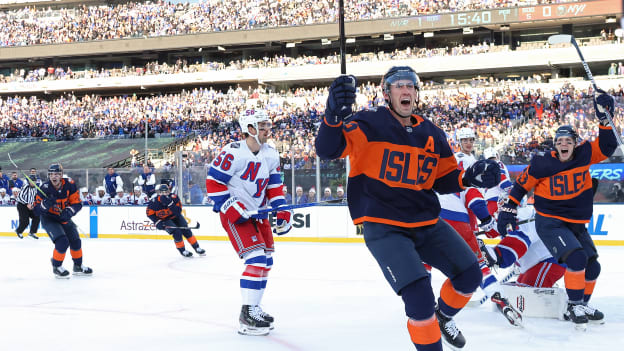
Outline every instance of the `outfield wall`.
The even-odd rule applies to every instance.
[[[163,231],[157,230],[146,216],[144,206],[85,206],[74,218],[80,233],[87,237],[96,238],[166,239],[171,237]],[[294,210],[293,229],[289,234],[276,239],[285,241],[332,242],[362,242],[362,236],[357,234],[359,229],[352,224],[346,206],[319,206]],[[594,206],[594,215],[588,226],[588,230],[598,245],[624,245],[624,204],[601,204]],[[199,239],[210,240],[226,240],[226,234],[220,223],[219,216],[213,212],[210,207],[200,206],[184,206],[183,213],[191,225],[200,222],[200,228],[192,231]],[[0,236],[14,236],[18,221],[18,215],[15,207],[0,207]],[[45,231],[40,227],[39,233],[44,235]]]

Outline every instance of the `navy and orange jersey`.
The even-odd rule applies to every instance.
[[[46,194],[44,195],[38,190],[35,200],[35,211],[40,214],[55,217],[59,217],[61,212],[66,208],[71,208],[74,216],[82,208],[82,204],[77,186],[71,178],[61,178],[59,190],[55,188],[50,181],[47,181],[41,185],[41,191]],[[41,203],[46,198],[52,198],[56,199],[56,205],[44,211],[41,207]]]
[[[517,179],[508,197],[518,205],[526,193],[534,188],[534,204],[536,212],[542,216],[554,218],[573,223],[589,223],[593,212],[593,199],[592,182],[589,170],[590,165],[597,163],[612,155],[617,147],[617,142],[613,133],[609,127],[600,126],[599,137],[592,142],[582,142],[575,148],[573,158],[566,162],[560,162],[555,151],[535,156]]]
[[[146,213],[149,218],[155,223],[159,220],[164,220],[171,219],[175,218],[180,215],[182,207],[179,199],[177,195],[173,194],[168,196],[160,195],[154,196],[149,202],[146,209]]]
[[[348,185],[348,204],[353,222],[359,224],[365,221],[389,224],[404,227],[417,227],[435,224],[438,220],[440,212],[440,204],[435,192],[442,194],[458,192],[464,189],[460,182],[464,172],[459,169],[455,158],[443,131],[428,120],[416,115],[412,115],[412,125],[406,128],[384,106],[376,109],[360,111],[343,123],[333,126],[324,121],[321,125],[315,142],[317,154],[323,159],[334,159],[349,156],[350,170]]]

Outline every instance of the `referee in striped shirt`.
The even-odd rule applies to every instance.
[[[22,233],[30,223],[30,232],[29,236],[34,239],[38,239],[37,232],[39,227],[40,217],[33,211],[37,189],[31,179],[28,179],[28,185],[23,186],[17,197],[17,204],[16,204],[19,216],[19,225],[15,232],[20,239],[23,238]],[[32,222],[29,220],[32,219]]]

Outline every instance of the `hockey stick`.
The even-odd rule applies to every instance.
[[[12,159],[10,153],[7,153],[9,160],[13,166],[25,176],[28,181],[34,185],[41,194],[43,194],[46,198],[47,196],[43,191],[36,183],[35,181],[34,181],[20,169]]]
[[[185,227],[169,226],[165,226],[166,229],[198,229],[200,228],[200,224],[198,221],[197,224],[193,227]]]
[[[289,205],[285,205],[274,208],[261,208],[256,211],[247,211],[247,213],[251,215],[260,214],[264,214],[273,212],[290,210],[300,208],[312,207],[321,205],[332,204],[339,204],[346,203],[346,199],[336,199],[334,200],[330,200],[310,203],[300,204]]]
[[[508,274],[499,281],[500,284],[508,282],[510,280],[518,274],[516,270],[517,269],[512,269]],[[469,301],[468,305],[466,306],[473,307],[477,307],[481,305],[490,298],[486,295],[485,295],[478,301]]]
[[[517,225],[520,225],[528,223],[535,221],[535,218],[531,218],[531,219],[522,220],[517,222]],[[479,231],[474,233],[477,236],[482,235],[486,233],[485,231]]]
[[[594,92],[594,99],[597,89],[598,89],[590,69],[584,58],[580,49],[573,35],[561,34],[553,35],[548,38],[548,43],[552,45],[554,44],[567,43],[571,43],[575,48],[581,60],[582,65],[592,85]],[[605,113],[610,126],[614,133],[619,146],[622,146],[623,144],[621,137],[616,128],[612,118],[611,112],[605,109]]]
[[[345,35],[344,14],[344,0],[339,0],[339,34],[340,52],[341,74],[346,74],[346,39]]]

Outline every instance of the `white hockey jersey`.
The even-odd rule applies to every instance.
[[[95,193],[92,198],[94,206],[95,205],[111,205],[111,199],[109,195],[107,194],[102,195],[104,196],[99,196],[99,194]]]
[[[142,192],[138,195],[137,196],[134,192],[129,195],[128,196],[126,205],[143,205],[148,204],[149,200],[148,196],[144,193]]]
[[[535,219],[535,211],[533,207],[534,206],[518,207],[518,221],[533,219],[533,221],[519,225],[521,231],[527,235],[531,241],[531,243],[525,255],[521,257],[518,261],[521,273],[525,273],[529,269],[538,263],[544,260],[552,257],[552,256],[539,237],[536,231],[534,217]]]
[[[483,195],[479,189],[475,188],[468,188],[458,193],[438,195],[441,207],[440,217],[444,219],[468,223],[471,223],[470,218],[471,213],[468,210],[479,201],[483,201]],[[460,169],[464,170],[476,162],[476,158],[470,154],[466,154],[462,152],[459,152],[454,154]]]
[[[111,205],[126,205],[128,202],[128,195],[124,194],[121,196],[117,195],[112,199],[111,200]]]
[[[214,210],[219,211],[222,203],[232,196],[237,197],[247,210],[254,211],[265,205],[267,199],[273,207],[284,204],[279,157],[278,152],[266,143],[262,145],[258,153],[254,154],[248,147],[246,140],[229,143],[214,160],[209,167],[206,184],[208,196],[215,202]]]

